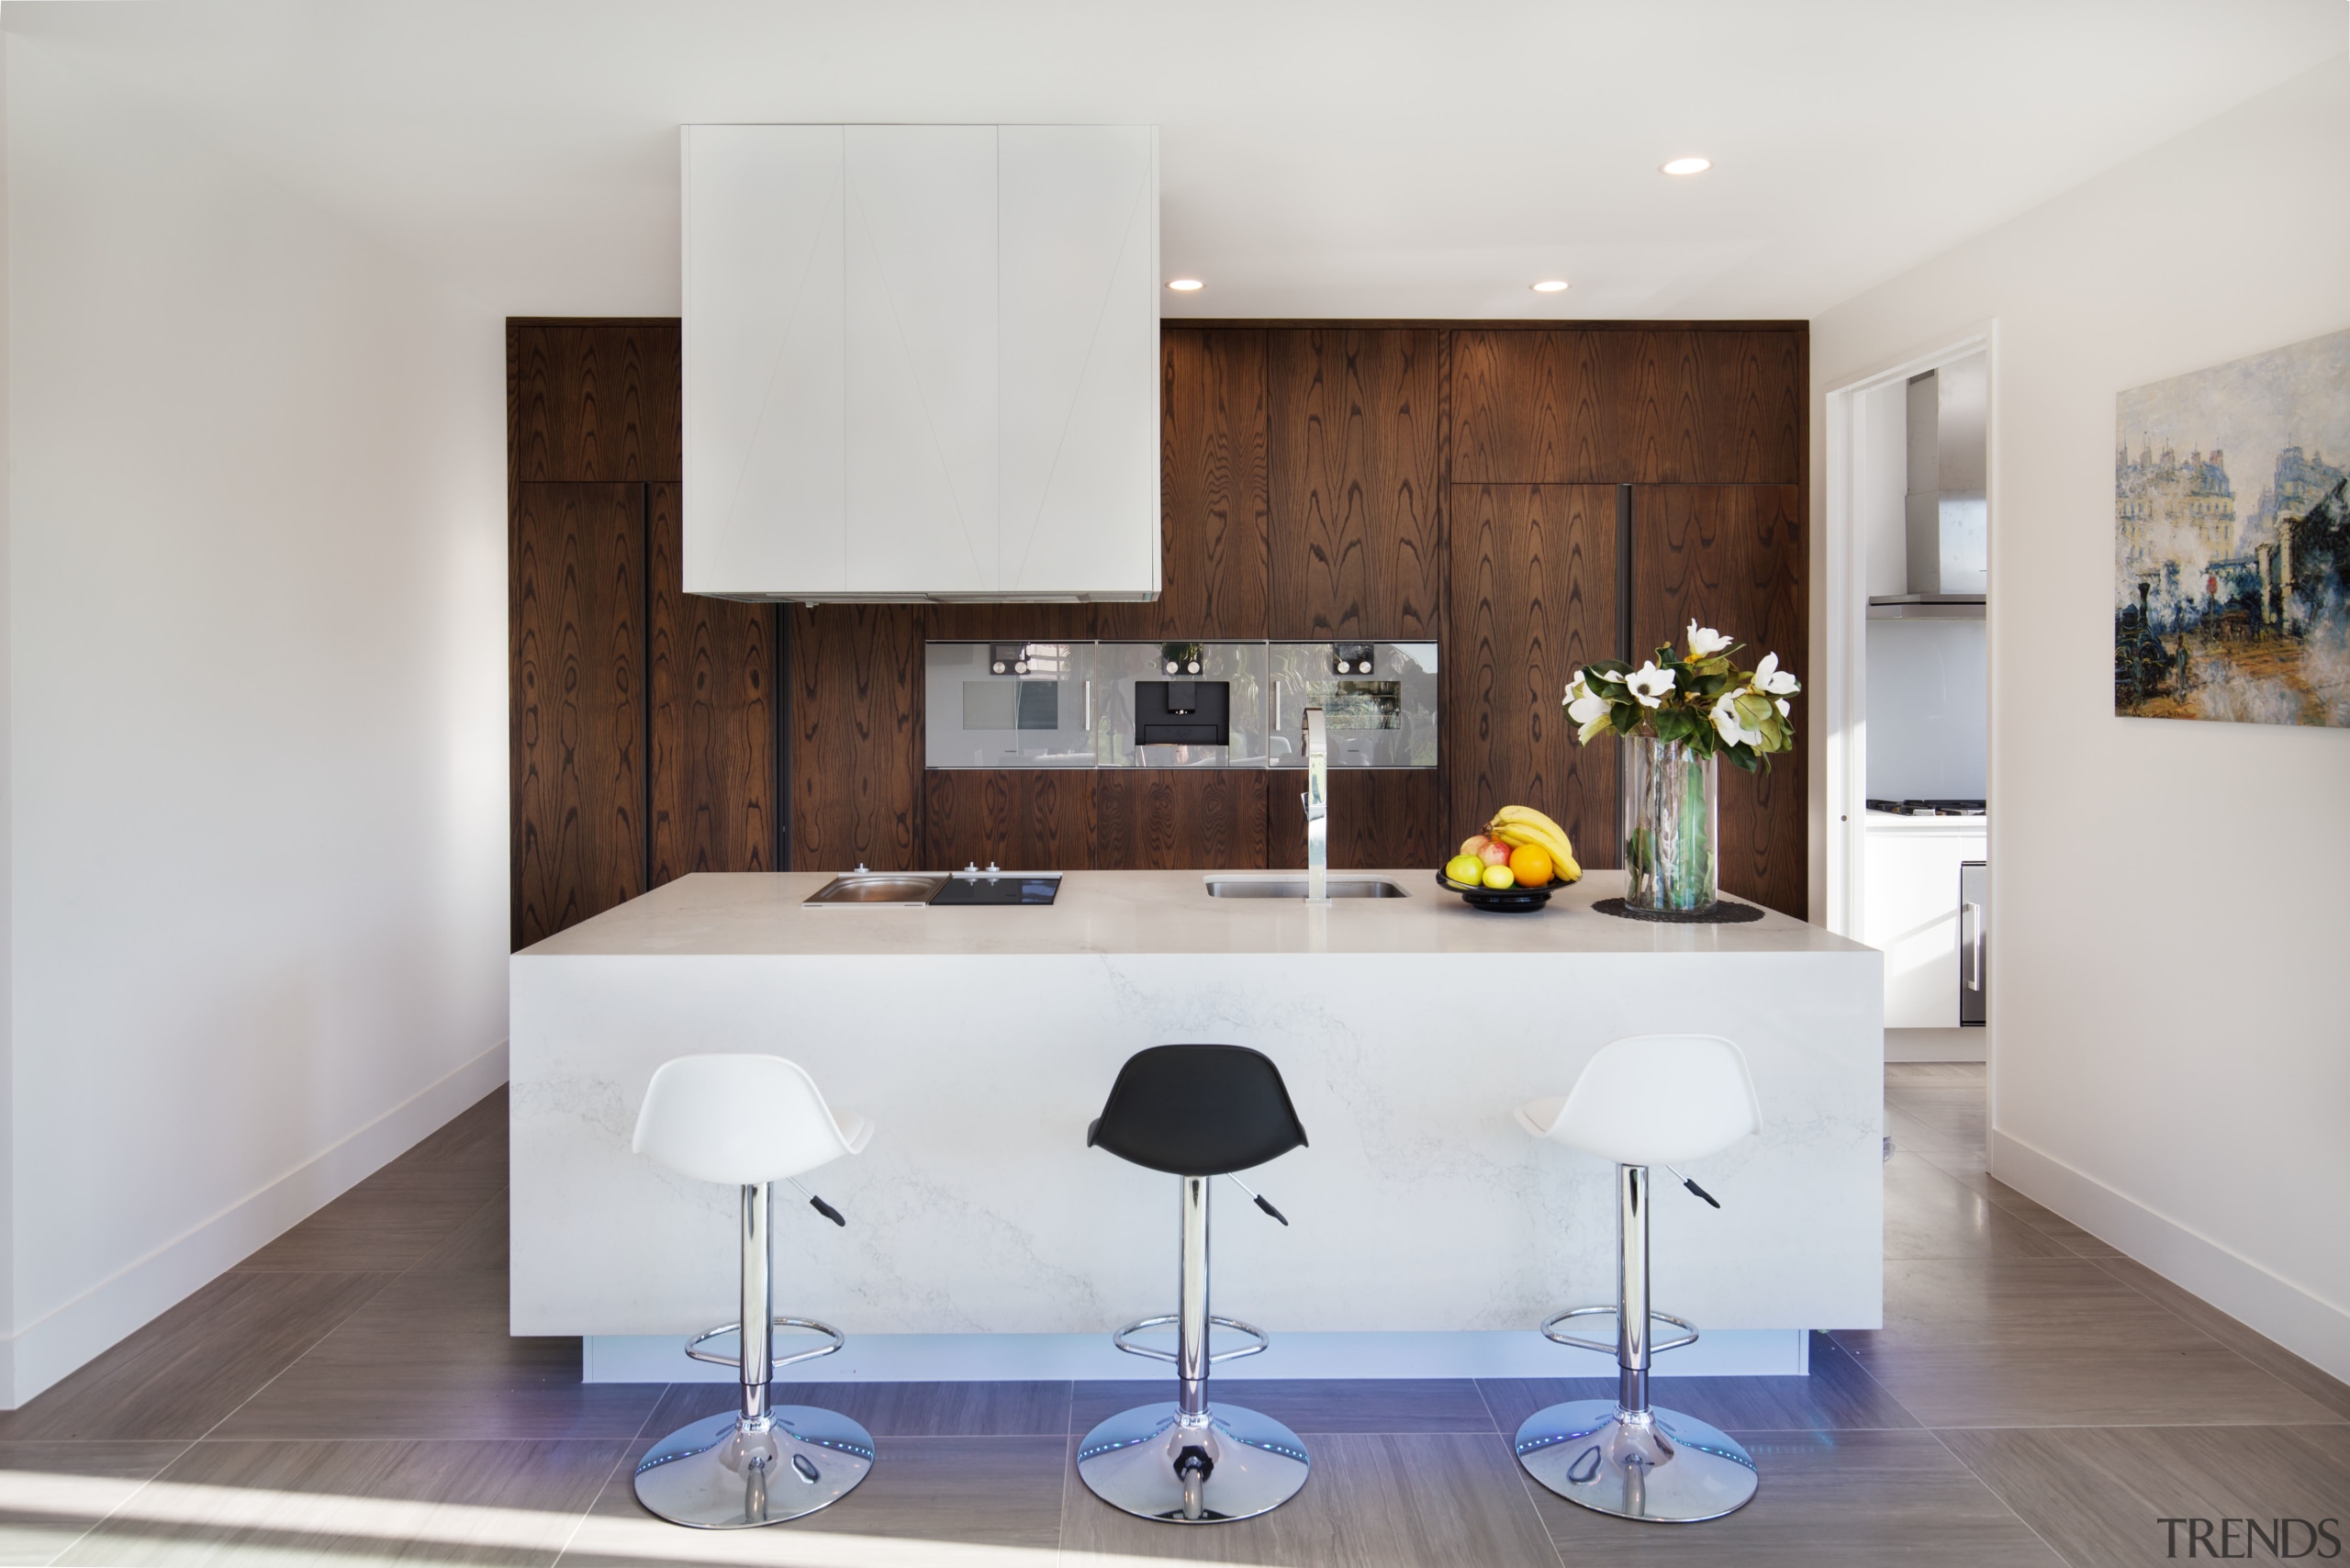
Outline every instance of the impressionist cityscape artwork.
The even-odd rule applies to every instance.
[[[2350,725],[2350,501],[2345,501],[2345,468],[2350,468],[2350,330],[2121,393],[2117,404],[2114,674],[2116,713],[2143,717],[2334,726]]]

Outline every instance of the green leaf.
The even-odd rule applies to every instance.
[[[1611,713],[1610,722],[1616,733],[1620,735],[1629,734],[1639,725],[1641,710],[1636,703],[1617,705]]]

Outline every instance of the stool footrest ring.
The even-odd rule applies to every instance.
[[[1558,1314],[1541,1323],[1540,1329],[1545,1338],[1556,1343],[1612,1355],[1618,1351],[1617,1343],[1586,1339],[1557,1332],[1555,1326],[1571,1318],[1596,1316],[1616,1316],[1619,1309],[1612,1305],[1573,1308]],[[1686,1331],[1678,1338],[1651,1344],[1649,1349],[1651,1355],[1684,1347],[1697,1340],[1700,1335],[1693,1324],[1677,1316],[1651,1308],[1651,1321],[1661,1320]]]
[[[1173,1327],[1179,1323],[1178,1315],[1167,1315],[1140,1319],[1115,1331],[1112,1338],[1116,1349],[1126,1353],[1172,1363],[1179,1360],[1176,1352],[1128,1342],[1128,1336],[1143,1330]],[[1251,1336],[1257,1342],[1243,1348],[1212,1353],[1207,1359],[1212,1365],[1264,1352],[1270,1347],[1270,1335],[1260,1328],[1229,1317],[1211,1316],[1210,1325]]]
[[[806,1329],[825,1336],[830,1342],[804,1351],[771,1359],[770,1367],[778,1370],[786,1366],[835,1353],[845,1346],[845,1335],[837,1328],[822,1321],[794,1317],[778,1317],[773,1320],[774,1327]],[[698,1348],[715,1338],[741,1332],[741,1322],[728,1322],[687,1340],[684,1352],[690,1358],[707,1363],[740,1368],[741,1356],[724,1356],[705,1351]]]

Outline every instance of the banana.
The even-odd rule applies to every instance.
[[[1488,836],[1513,846],[1533,845],[1543,849],[1551,858],[1559,880],[1568,882],[1579,879],[1583,870],[1574,857],[1567,834],[1551,818],[1529,806],[1508,805],[1495,814],[1486,830]]]

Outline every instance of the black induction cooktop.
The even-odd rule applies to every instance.
[[[952,876],[929,902],[933,906],[1024,905],[1052,905],[1061,886],[1061,873],[959,873]]]

